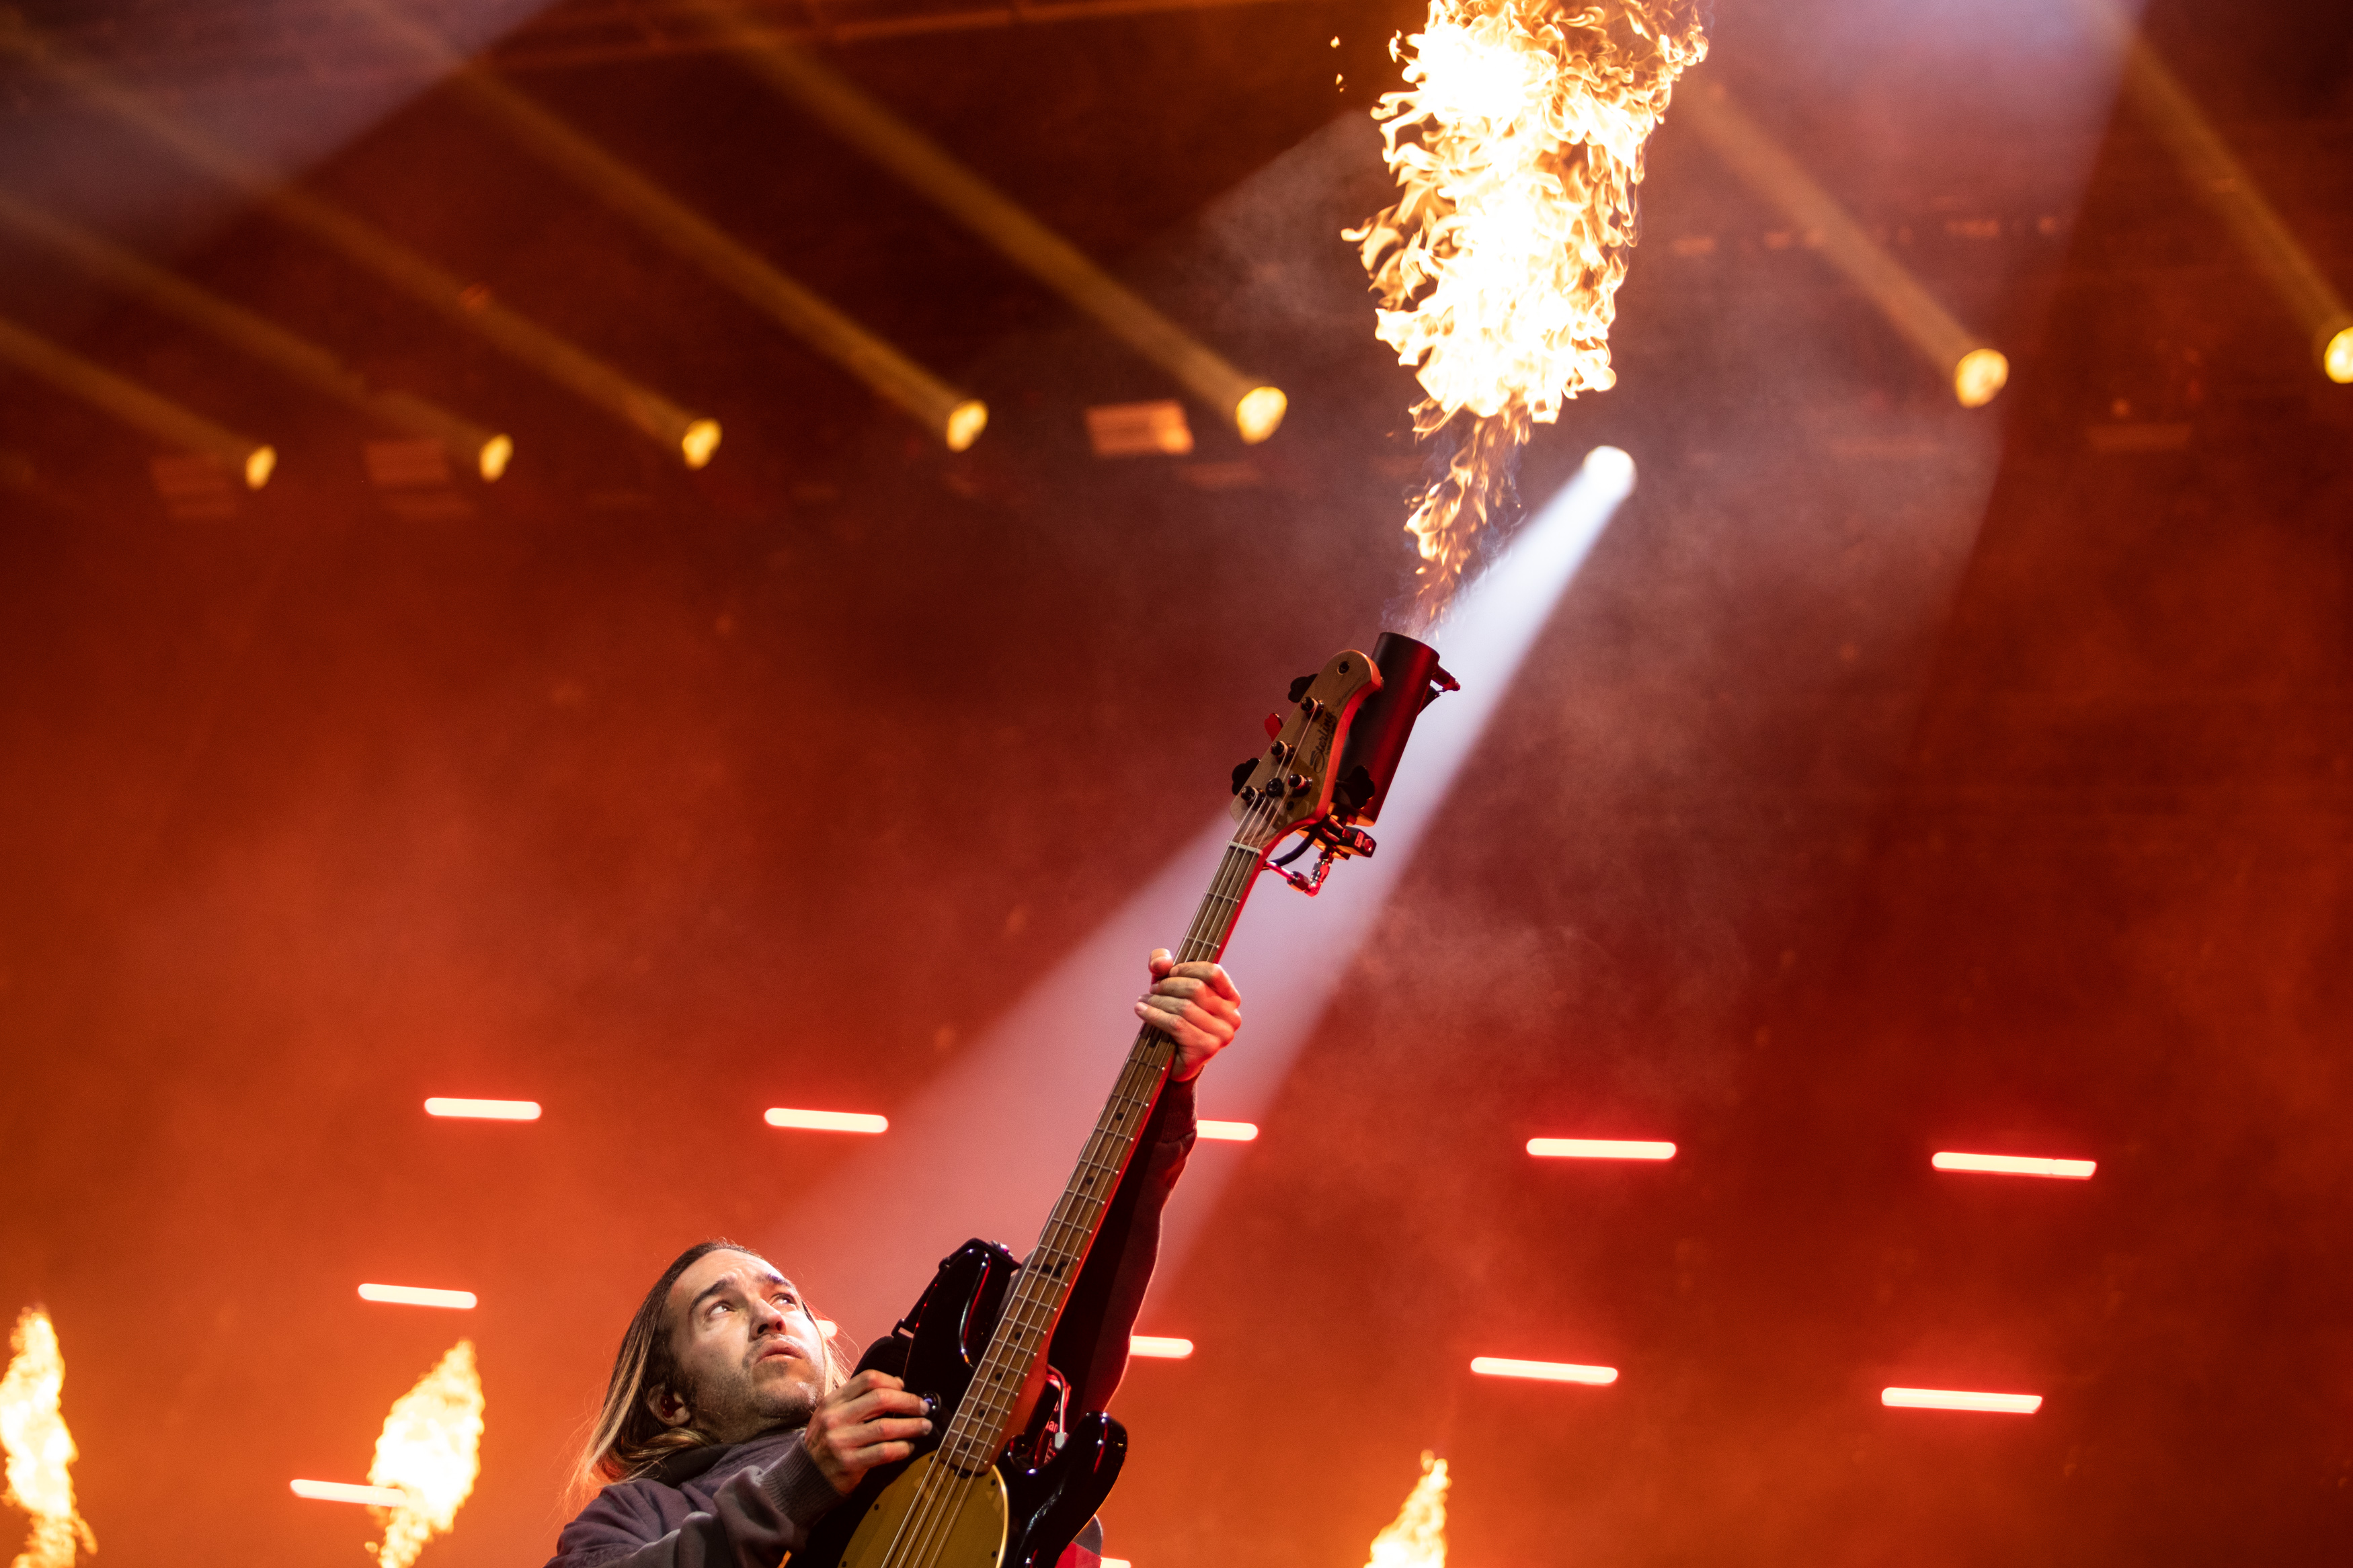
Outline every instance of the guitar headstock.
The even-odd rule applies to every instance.
[[[1294,831],[1313,826],[1330,813],[1344,736],[1359,704],[1381,685],[1381,674],[1372,659],[1359,650],[1345,649],[1334,655],[1317,674],[1294,680],[1290,691],[1291,709],[1259,757],[1234,769],[1236,840],[1263,849]]]

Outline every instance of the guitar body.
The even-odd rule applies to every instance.
[[[938,1460],[928,1439],[912,1459],[879,1468],[823,1520],[790,1562],[797,1568],[1050,1568],[1107,1497],[1124,1462],[1126,1442],[1121,1424],[1103,1414],[1083,1415],[1063,1428],[1059,1376],[1028,1427],[993,1464],[966,1478]],[[1019,1262],[1004,1247],[975,1239],[944,1259],[913,1310],[862,1357],[858,1370],[881,1370],[900,1377],[909,1390],[937,1401],[934,1433],[944,1430],[964,1398],[996,1327]]]

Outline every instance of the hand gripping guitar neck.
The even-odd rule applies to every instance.
[[[934,1437],[910,1460],[873,1471],[792,1556],[793,1568],[1050,1568],[1109,1491],[1125,1454],[1124,1431],[1100,1412],[1068,1417],[1065,1380],[1046,1362],[1052,1333],[1176,1057],[1173,1040],[1149,1025],[1140,1030],[1074,1171],[1027,1260],[1018,1263],[1006,1248],[975,1239],[946,1258],[914,1309],[860,1364],[890,1372],[938,1404]],[[1312,893],[1335,858],[1371,853],[1372,842],[1352,822],[1376,814],[1415,715],[1439,688],[1453,686],[1424,645],[1385,633],[1376,660],[1346,649],[1292,685],[1290,715],[1270,715],[1268,751],[1235,771],[1234,834],[1176,955],[1180,963],[1219,958],[1268,854],[1294,832],[1325,850],[1314,879],[1286,875]],[[1381,721],[1356,733],[1360,708]],[[1382,710],[1366,699],[1400,696]]]

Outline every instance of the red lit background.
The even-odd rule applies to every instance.
[[[362,422],[0,235],[5,313],[280,448],[279,477],[224,515],[174,516],[142,440],[24,374],[0,374],[0,1310],[45,1302],[62,1337],[79,1500],[110,1563],[359,1563],[366,1515],[289,1494],[290,1478],[362,1479],[384,1410],[461,1333],[477,1342],[489,1407],[480,1485],[429,1564],[537,1563],[552,1548],[565,1468],[635,1298],[684,1243],[726,1232],[794,1258],[787,1215],[851,1157],[925,1162],[921,1143],[769,1127],[773,1106],[892,1114],[911,1102],[1200,827],[1291,676],[1375,635],[1400,585],[1410,378],[1374,340],[1360,270],[1337,233],[1387,199],[1366,109],[1413,6],[1307,0],[854,40],[830,58],[1151,300],[1291,394],[1284,429],[1250,449],[1197,409],[1190,458],[1094,458],[1084,408],[1176,395],[1162,377],[720,59],[650,47],[625,5],[445,11],[533,93],[992,407],[984,440],[955,456],[434,91],[350,44],[331,5],[28,5],[27,13],[186,101],[343,204],[726,422],[726,445],[697,473],[25,77],[0,107],[13,192],[55,200],[401,385],[501,421],[519,454],[504,480],[412,491],[370,483]],[[1138,1327],[1196,1348],[1134,1364],[1115,1408],[1134,1434],[1107,1546],[1142,1568],[1357,1563],[1434,1448],[1451,1460],[1453,1560],[1504,1563],[2342,1563],[2353,1538],[2349,828],[2353,830],[2353,407],[2057,7],[1723,0],[1707,65],[1957,315],[2011,355],[2010,389],[1967,412],[1858,296],[1669,115],[1614,342],[1621,384],[1538,435],[1522,488],[1541,500],[1604,442],[1634,457],[1637,487],[1564,599],[1253,1139],[1199,1147],[1229,1172]],[[2340,6],[2158,0],[2146,26],[2327,273],[2353,289],[2353,27]],[[2096,1160],[2088,1183],[1936,1172],[1938,1150]],[[1886,1387],[2040,1393],[2031,1418],[1885,1408]],[[1535,1137],[1672,1141],[1670,1161],[1532,1160]],[[1479,1355],[1617,1368],[1607,1388],[1473,1377]],[[537,1100],[535,1122],[428,1119],[430,1095]],[[474,1291],[470,1312],[362,1301],[363,1281]],[[1303,981],[1254,964],[1246,914],[1230,964],[1253,999]],[[923,1274],[902,1270],[856,1293],[912,1302]],[[1128,1021],[1102,1019],[1106,1086]]]

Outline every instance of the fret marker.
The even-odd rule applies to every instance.
[[[765,1120],[769,1126],[789,1129],[876,1134],[887,1131],[888,1119],[882,1115],[789,1108],[771,1108],[765,1113]]]
[[[360,1298],[374,1302],[431,1307],[456,1310],[470,1310],[478,1305],[478,1298],[473,1292],[467,1291],[363,1282],[358,1288]]]
[[[1471,1370],[1477,1374],[1586,1384],[1598,1386],[1614,1384],[1619,1375],[1616,1368],[1486,1356],[1479,1356],[1471,1362]]]
[[[1888,1407],[1939,1409],[2004,1414],[2032,1414],[2039,1410],[2043,1396],[2033,1394],[1891,1387],[1882,1390],[1882,1404]]]
[[[1194,1342],[1185,1338],[1131,1334],[1131,1354],[1139,1357],[1160,1359],[1187,1359],[1194,1352]]]
[[[1932,1167],[1939,1171],[2011,1174],[2070,1180],[2090,1180],[2096,1167],[2096,1161],[1945,1152],[1938,1152],[1932,1156]]]

